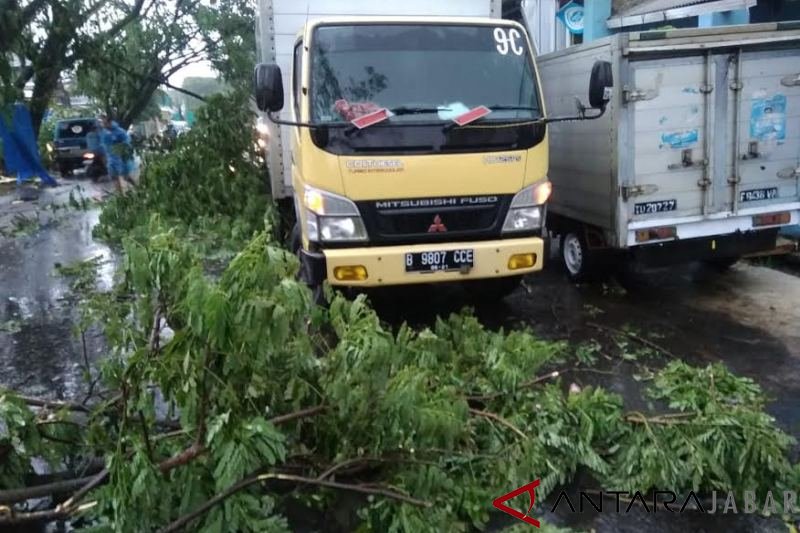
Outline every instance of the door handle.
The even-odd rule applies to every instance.
[[[760,154],[758,141],[751,141],[748,145],[748,150],[746,155],[745,153],[742,157],[743,160],[748,160],[760,158]]]
[[[781,79],[781,84],[788,87],[796,86],[800,86],[800,73],[796,74],[792,74]]]
[[[668,169],[675,170],[696,167],[700,168],[704,168],[708,165],[708,161],[706,159],[696,160],[696,161],[692,159],[692,149],[683,149],[682,154],[681,163],[674,163],[668,165]]]

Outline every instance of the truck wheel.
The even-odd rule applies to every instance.
[[[470,299],[477,303],[488,303],[497,302],[509,295],[519,286],[523,276],[511,276],[509,277],[493,278],[464,282],[462,286],[467,293]]]
[[[312,282],[300,255],[300,250],[302,247],[302,238],[299,223],[292,228],[290,240],[290,248],[296,255],[301,264],[296,278],[308,286],[312,293],[312,299],[316,304],[325,305],[326,301],[322,284]]]
[[[561,252],[563,261],[568,277],[574,281],[584,281],[591,278],[593,273],[592,268],[592,255],[587,245],[586,239],[580,230],[570,231],[563,235],[561,241]]]

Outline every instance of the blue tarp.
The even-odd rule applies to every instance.
[[[56,180],[50,176],[42,164],[35,136],[29,111],[24,105],[16,103],[11,114],[11,123],[8,124],[8,115],[0,111],[0,136],[3,142],[3,153],[6,171],[12,175],[16,175],[18,184],[37,176],[46,184],[56,186]]]

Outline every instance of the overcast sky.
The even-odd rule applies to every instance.
[[[185,77],[218,77],[216,72],[213,70],[208,62],[204,61],[199,63],[189,65],[177,72],[169,78],[170,83],[177,86],[181,86]]]

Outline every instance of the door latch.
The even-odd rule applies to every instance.
[[[758,159],[760,155],[759,149],[759,145],[758,141],[750,141],[748,145],[748,149],[747,153],[742,156],[742,160]]]
[[[781,84],[788,87],[800,86],[800,73],[796,74],[790,75],[781,79]]]
[[[777,177],[783,179],[787,179],[800,178],[800,166],[796,167],[798,168],[789,167],[782,169],[777,172]]]
[[[624,86],[622,93],[623,99],[625,103],[629,103],[639,101],[651,100],[657,97],[659,93],[657,89],[650,90],[631,88],[628,86]]]
[[[692,159],[692,149],[683,149],[682,154],[681,163],[674,163],[668,165],[668,169],[673,170],[696,167],[700,168],[704,168],[708,165],[708,161],[705,159],[698,160],[696,161]]]
[[[658,191],[658,186],[653,184],[647,184],[643,185],[637,185],[625,186],[621,187],[621,192],[623,200],[627,201],[630,197],[653,194]]]

